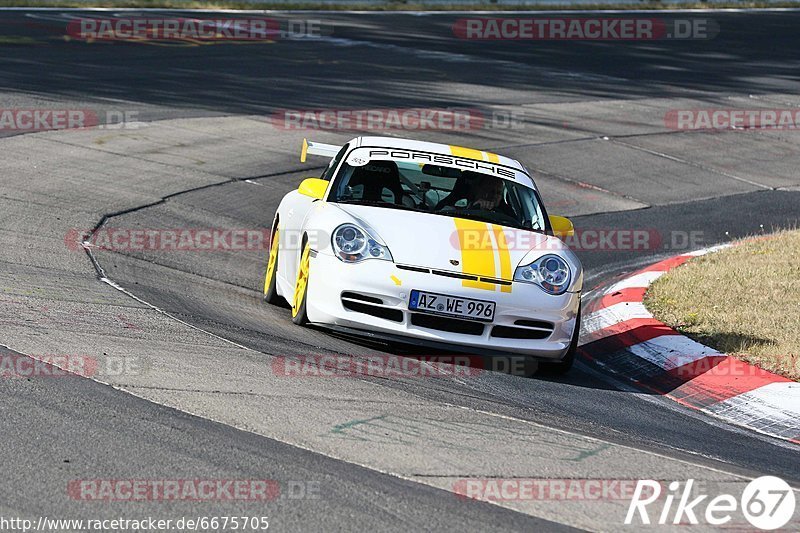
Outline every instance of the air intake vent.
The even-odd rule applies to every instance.
[[[379,318],[396,322],[403,322],[403,311],[396,309],[382,306],[383,301],[378,298],[372,297],[350,292],[342,293],[341,299],[343,307],[348,310],[369,315]]]
[[[482,335],[484,330],[484,325],[480,323],[432,315],[417,313],[412,313],[411,318],[411,323],[416,326],[442,331],[472,335]]]
[[[546,331],[534,329],[521,328],[506,326],[493,326],[491,333],[491,337],[513,339],[524,339],[539,340],[544,339],[550,336],[551,331]]]
[[[546,329],[544,330],[553,331],[553,324],[547,322],[541,321],[520,319],[515,321],[515,325],[533,328]]]
[[[383,301],[379,298],[365,295],[353,292],[343,292],[340,296],[344,299],[348,299],[357,300],[374,304],[381,305],[383,304]]]

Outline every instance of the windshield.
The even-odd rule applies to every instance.
[[[388,160],[371,160],[364,165],[354,166],[344,163],[336,179],[328,201],[408,210],[493,223],[523,229],[542,232],[546,229],[542,208],[535,190],[510,180],[479,172],[438,165]]]

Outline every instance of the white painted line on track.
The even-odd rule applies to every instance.
[[[160,313],[188,327],[200,332],[205,333],[217,339],[235,346],[244,350],[256,352],[257,351],[250,348],[196,326],[180,319],[166,311],[140,298],[126,289],[122,287],[112,280],[104,276],[99,280],[124,294]]]
[[[797,437],[800,433],[800,383],[793,382],[770,383],[761,387],[707,407],[704,411],[714,416],[725,419],[735,424],[743,426],[760,433],[787,439],[794,439],[796,449]]]
[[[614,292],[629,288],[646,288],[654,281],[663,275],[666,271],[645,271],[626,278],[610,286],[605,292],[605,294],[610,294]]]
[[[595,311],[587,315],[583,318],[581,330],[581,336],[593,334],[599,331],[632,319],[645,319],[652,318],[651,314],[641,302],[622,302]],[[619,332],[610,332],[608,336],[616,334]],[[603,337],[597,337],[592,340],[597,340]]]
[[[630,383],[627,377],[598,361],[595,362],[599,367],[603,368],[603,372],[597,370],[582,361],[576,361],[575,365],[583,371],[611,385],[620,390],[633,395],[638,399],[680,414],[713,427],[740,435],[758,439],[759,441],[790,450],[797,451],[797,445],[759,431],[737,425],[732,425],[728,419],[718,415],[711,411],[707,412],[695,410],[673,401],[665,397],[644,392],[634,384]],[[699,453],[693,450],[669,446],[669,443],[660,443],[666,447],[708,459],[719,461],[721,460],[711,455]]]
[[[719,352],[682,335],[669,335],[664,335],[630,346],[625,350],[654,364],[667,371],[672,370],[679,367],[710,356],[725,356]]]
[[[674,400],[688,407],[759,433],[797,444],[800,433],[800,384],[787,381],[782,377],[749,365],[682,335],[673,329],[667,333],[625,347],[624,351],[656,366],[667,372],[709,357],[722,357],[725,363],[742,365],[755,373],[752,381],[738,381],[732,375],[727,383],[721,384],[714,380],[716,373],[709,371],[711,379],[704,381],[705,372],[686,381],[690,385],[694,382],[699,390],[701,401],[692,401],[691,395],[697,395],[696,389],[688,396],[673,396]],[[652,319],[641,324],[671,329],[657,321],[640,301],[616,303],[597,310],[585,317],[580,339],[581,346],[594,341],[625,334],[629,329],[622,323],[635,319]],[[614,293],[616,289],[645,288],[655,279],[666,273],[661,267],[671,270],[682,264],[673,260],[701,256],[733,246],[730,242],[675,256],[653,264],[649,268],[634,274],[604,290],[597,290],[595,300]],[[595,360],[598,366],[616,375],[625,376],[600,360]],[[638,340],[634,335],[620,338],[622,346]],[[702,395],[707,393],[712,400],[719,394],[719,399],[706,403]],[[673,390],[659,390],[661,395],[671,397]]]

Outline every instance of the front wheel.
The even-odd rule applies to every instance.
[[[569,372],[573,366],[578,346],[579,336],[581,321],[581,307],[579,303],[579,307],[576,319],[576,323],[569,347],[567,353],[561,361],[557,362],[545,362],[539,364],[538,373],[548,375],[563,375]]]
[[[301,325],[305,325],[309,322],[307,314],[307,301],[308,285],[310,266],[310,247],[307,241],[304,245],[298,270],[294,296],[292,303],[292,320],[294,324]]]

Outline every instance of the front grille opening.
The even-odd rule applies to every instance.
[[[343,298],[342,303],[344,308],[352,311],[365,314],[379,318],[396,322],[403,322],[403,312],[398,309],[394,309],[383,307],[379,307],[371,304],[347,300]]]
[[[411,323],[416,326],[448,332],[472,335],[483,335],[484,325],[481,323],[433,315],[417,313],[412,313],[411,318]]]
[[[396,265],[398,269],[431,274],[445,277],[468,280],[471,281],[481,281],[483,282],[507,286],[512,284],[511,281],[476,275],[444,270],[433,269],[404,265]]]
[[[535,328],[546,329],[552,331],[554,327],[552,323],[541,321],[521,319],[515,321],[514,324],[516,325]]]
[[[551,331],[546,331],[529,329],[506,326],[493,326],[491,333],[491,337],[513,339],[524,339],[539,340],[544,339],[550,336]]]
[[[382,305],[384,301],[379,298],[361,294],[353,292],[343,292],[341,295],[342,299],[346,298],[353,299],[375,304]]]

